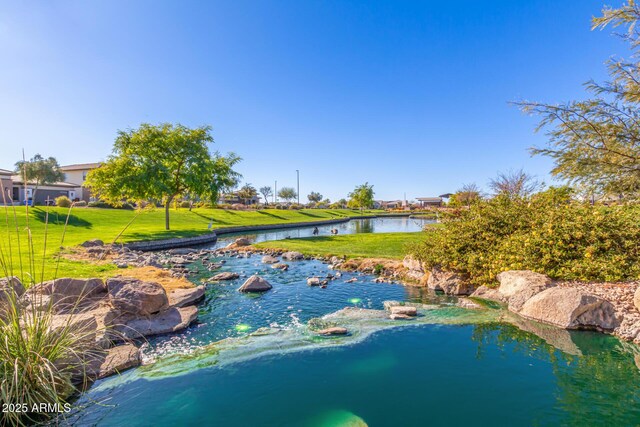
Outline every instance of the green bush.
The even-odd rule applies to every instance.
[[[301,204],[293,203],[288,206],[289,211],[290,210],[298,210],[303,209],[303,206]]]
[[[183,208],[189,208],[191,206],[191,202],[189,201],[181,201],[180,203],[180,207]]]
[[[502,271],[526,269],[546,274],[555,279],[590,281],[621,281],[640,277],[640,206],[635,205],[605,206],[574,202],[570,198],[570,191],[565,188],[553,188],[527,199],[500,197],[475,203],[468,209],[455,210],[445,215],[442,228],[427,228],[424,242],[412,248],[412,252],[429,268],[436,266],[468,274],[472,283],[479,285],[494,285],[496,275]]]
[[[96,208],[115,209],[122,209],[133,210],[134,206],[130,203],[126,202],[116,206],[106,202],[100,201],[92,201],[94,202],[89,202],[87,206],[90,207]]]
[[[60,196],[55,199],[55,202],[56,206],[60,207],[67,208],[71,207],[72,203],[70,199],[66,196]]]

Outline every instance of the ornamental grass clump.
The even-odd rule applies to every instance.
[[[42,280],[44,273],[44,260],[40,263],[35,253],[44,253],[46,249],[46,229],[48,222],[48,212],[44,222],[45,231],[44,248],[36,248],[32,238],[28,207],[26,228],[20,228],[17,223],[15,207],[8,207],[5,199],[4,226],[0,228],[0,277],[7,277],[0,285],[0,408],[0,425],[28,425],[54,417],[69,410],[68,399],[88,381],[85,374],[88,362],[102,352],[96,342],[96,327],[86,322],[77,322],[72,315],[57,314],[51,304],[41,296],[34,296],[26,300],[20,297],[23,292]]]
[[[555,279],[587,281],[622,281],[640,278],[640,206],[631,204],[609,206],[579,202],[571,199],[571,191],[566,188],[552,188],[529,197],[512,197],[500,195],[488,200],[479,200],[466,209],[455,210],[445,215],[442,228],[426,229],[427,239],[412,248],[414,255],[430,268],[435,266],[467,274],[473,284],[495,286],[497,273],[509,270],[530,270],[548,275]]]

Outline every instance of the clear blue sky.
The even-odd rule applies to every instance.
[[[295,170],[300,168],[302,196],[315,189],[333,200],[346,195],[355,185],[367,181],[375,185],[376,198],[391,199],[431,196],[454,191],[468,181],[484,186],[497,171],[521,167],[549,182],[550,160],[528,156],[527,147],[545,142],[545,135],[533,133],[536,121],[507,103],[521,99],[555,102],[584,97],[583,81],[605,77],[604,61],[611,55],[625,53],[623,43],[605,31],[590,32],[590,18],[601,10],[602,1],[582,0],[513,1],[302,1],[102,1],[4,1],[0,2],[0,168],[12,168],[24,149],[28,158],[35,153],[56,157],[61,164],[99,161],[108,157],[117,130],[135,127],[142,122],[179,122],[191,126],[212,124],[216,150],[237,152],[244,159],[238,169],[253,185],[295,186]]]

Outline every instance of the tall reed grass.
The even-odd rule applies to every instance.
[[[23,291],[43,281],[47,249],[48,207],[43,225],[37,225],[44,227],[44,242],[35,244],[32,235],[32,225],[29,221],[29,206],[26,206],[26,227],[21,227],[18,223],[16,209],[8,198],[6,190],[0,184],[1,200],[4,206],[4,225],[0,231],[0,275],[8,278],[0,288],[0,425],[24,426],[58,416],[69,408],[68,399],[78,390],[77,385],[87,381],[85,370],[90,359],[101,351],[95,340],[96,329],[74,320],[72,315],[62,316],[56,314],[50,302],[39,300],[43,296],[26,299],[19,296]],[[62,248],[72,207],[70,206],[60,244]],[[58,277],[59,258],[56,262],[55,277]],[[13,277],[19,279],[25,287],[20,286]]]

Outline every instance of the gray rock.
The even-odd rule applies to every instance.
[[[321,281],[320,278],[316,277],[310,277],[312,278],[307,278],[307,284],[310,286],[319,286],[321,285]]]
[[[264,279],[257,275],[252,275],[254,276],[249,277],[239,289],[240,292],[264,292],[272,289],[272,286]]]
[[[295,260],[300,260],[304,259],[304,255],[302,253],[294,251],[289,251],[284,253],[283,252],[282,257],[283,259],[292,261]]]
[[[110,349],[103,354],[99,354],[92,358],[88,364],[86,373],[89,378],[96,379],[101,379],[112,375],[121,373],[128,369],[141,365],[141,356],[139,348],[132,344],[125,344]]]
[[[548,276],[530,271],[524,270],[514,270],[498,273],[497,278],[500,284],[498,291],[507,303],[510,310],[516,312],[520,310],[526,301],[535,295],[544,290],[554,286],[553,282]]]
[[[183,307],[197,304],[204,299],[205,293],[205,286],[197,286],[197,287],[185,289],[176,289],[168,294],[169,302],[170,306],[175,307]]]
[[[330,336],[333,335],[345,335],[349,332],[346,328],[342,327],[331,327],[327,328],[316,331],[317,334]]]
[[[98,239],[94,239],[83,242],[79,245],[86,248],[98,247],[100,247],[104,246],[104,242],[102,240]]]
[[[389,315],[389,318],[393,320],[413,320],[414,318],[414,316],[412,316],[400,313],[393,313]]]
[[[263,256],[261,262],[267,264],[272,264],[280,262],[278,261],[280,260],[276,257],[268,255],[264,255],[266,256]]]
[[[270,265],[272,266],[270,267],[274,269],[279,269],[285,271],[289,269],[289,265],[284,263],[279,263],[281,262]]]
[[[9,313],[10,304],[18,302],[20,297],[25,293],[25,289],[21,282],[17,277],[13,276],[14,277],[5,277],[0,279],[0,317],[3,317]]]
[[[187,255],[192,254],[198,252],[198,250],[191,248],[175,248],[168,251],[168,253],[172,255]]]
[[[412,316],[412,317],[417,315],[417,311],[416,307],[410,306],[406,306],[398,305],[396,306],[391,306],[390,309],[391,314],[398,314],[408,316]]]
[[[128,321],[125,326],[121,331],[127,338],[134,339],[138,338],[177,332],[185,329],[197,319],[197,308],[193,306],[179,308],[173,307],[151,316],[147,318],[139,318]]]
[[[469,309],[481,309],[482,307],[481,305],[468,298],[460,298],[457,303],[456,305],[459,307]]]
[[[231,244],[227,246],[236,247],[243,247],[251,245],[251,241],[249,239],[240,237],[242,238],[239,238],[237,239]]]
[[[566,288],[552,287],[535,295],[525,302],[518,314],[526,318],[568,329],[583,329],[612,330],[619,324],[614,307],[611,303],[599,297],[585,293],[575,288]]]
[[[427,288],[434,290],[440,290],[449,295],[469,295],[474,291],[474,287],[469,283],[467,277],[459,273],[455,272],[445,271],[435,266],[431,271],[427,283]]]
[[[240,277],[238,273],[232,272],[223,272],[215,275],[208,279],[208,281],[219,281],[234,280],[239,278]]]
[[[107,279],[107,284],[109,299],[112,305],[123,312],[144,316],[159,312],[168,307],[168,298],[166,292],[162,286],[157,283],[151,282],[144,282],[138,279],[121,277]]]
[[[52,281],[51,295],[53,304],[58,304],[62,302],[70,304],[76,304],[80,299],[104,296],[107,290],[105,284],[102,279],[97,278],[85,279],[61,278]]]

